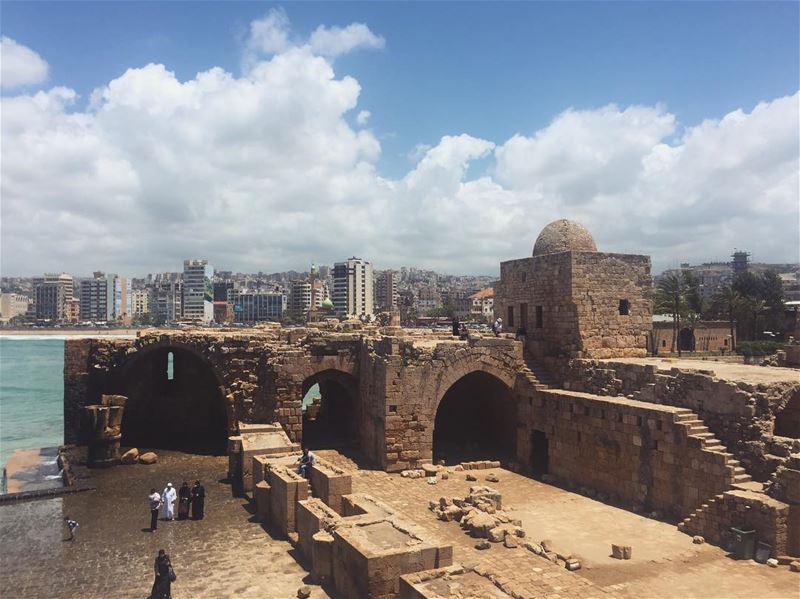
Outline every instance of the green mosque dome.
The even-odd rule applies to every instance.
[[[321,304],[321,308],[326,309],[333,309],[334,305],[330,298],[327,298],[323,300]]]

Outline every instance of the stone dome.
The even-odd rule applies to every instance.
[[[533,250],[533,256],[543,255],[569,251],[597,252],[597,247],[590,232],[582,225],[576,222],[564,219],[560,219],[553,222],[544,227],[536,240]]]

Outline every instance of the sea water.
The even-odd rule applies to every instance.
[[[5,464],[10,455],[17,449],[58,446],[63,443],[63,375],[64,337],[0,336],[0,467]]]

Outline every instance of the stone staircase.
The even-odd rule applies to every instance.
[[[754,481],[741,464],[709,430],[697,414],[688,409],[682,408],[676,411],[675,422],[686,430],[687,442],[702,450],[721,454],[724,458],[724,463],[727,473],[726,479],[731,486],[726,491],[735,489],[759,492],[763,491],[763,484]],[[707,499],[690,513],[678,526],[679,530],[691,534],[698,534],[703,531],[702,523],[710,509],[724,497],[724,491]]]
[[[555,380],[542,366],[534,361],[529,355],[525,354],[523,358],[525,365],[518,373],[523,376],[531,383],[534,388],[538,390],[543,389],[548,389],[557,388],[558,386]]]

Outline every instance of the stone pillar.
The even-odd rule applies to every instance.
[[[115,465],[120,462],[120,449],[122,418],[127,397],[119,395],[101,395],[101,404],[85,406],[85,410],[89,417],[89,426],[90,436],[88,446],[88,465],[95,467],[106,467]]]

